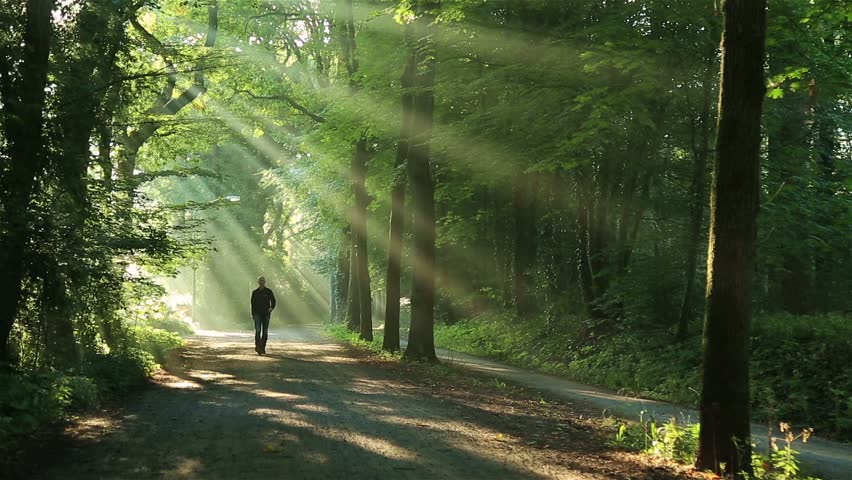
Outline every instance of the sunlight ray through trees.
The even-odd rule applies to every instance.
[[[30,0],[0,4],[0,375],[96,376],[126,368],[127,378],[143,378],[175,338],[157,332],[190,333],[189,318],[201,329],[252,330],[249,296],[263,274],[280,301],[271,325],[345,323],[357,335],[412,360],[436,361],[435,348],[451,347],[648,396],[700,406],[704,415],[699,466],[738,475],[750,458],[729,451],[729,435],[746,442],[748,418],[816,426],[817,434],[852,439],[852,378],[835,368],[852,353],[848,336],[852,259],[852,67],[848,7],[832,0],[758,2],[687,0],[586,1],[582,0],[294,0],[285,2],[229,1]],[[746,77],[719,40],[763,23],[765,14],[765,53]],[[725,109],[727,96],[748,80],[752,87],[736,105],[752,104],[747,114]],[[731,12],[749,3],[756,19],[731,23]],[[750,120],[749,139],[731,134],[730,123]],[[747,161],[749,176],[725,172]],[[7,409],[0,398],[0,448]]]

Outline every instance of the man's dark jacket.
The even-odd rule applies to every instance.
[[[265,287],[253,290],[251,297],[251,311],[252,315],[269,315],[270,308],[275,308],[276,304],[276,299],[271,289]]]

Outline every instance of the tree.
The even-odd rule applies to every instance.
[[[51,0],[27,0],[21,43],[23,47],[20,59],[16,58],[12,41],[3,41],[0,53],[0,91],[3,105],[3,128],[8,144],[6,148],[9,159],[9,170],[4,177],[0,190],[4,197],[4,206],[0,218],[0,229],[3,233],[0,243],[0,311],[0,362],[8,358],[8,340],[18,309],[24,275],[24,249],[29,239],[30,202],[37,191],[38,180],[48,162],[44,136],[44,112],[49,61],[53,35],[52,14],[55,2]]]
[[[131,181],[136,172],[139,153],[142,146],[152,138],[163,125],[161,118],[175,115],[207,91],[204,73],[209,66],[207,60],[207,52],[192,66],[192,84],[181,92],[178,86],[178,73],[170,56],[170,50],[134,18],[130,21],[134,29],[142,38],[148,48],[163,59],[168,71],[167,80],[160,93],[145,113],[149,118],[142,122],[137,126],[127,126],[124,131],[115,133],[116,141],[122,146],[117,171],[119,177],[127,181]],[[219,3],[214,0],[207,7],[207,29],[203,46],[207,49],[214,48],[217,39],[219,26]],[[128,195],[128,201],[132,203],[132,195]]]
[[[352,236],[350,259],[351,270],[348,292],[348,323],[350,328],[359,332],[360,338],[371,341],[373,337],[372,332],[372,298],[370,285],[368,252],[367,211],[370,199],[365,186],[369,156],[367,132],[363,131],[355,140],[349,173],[355,203],[349,210],[350,232]],[[344,0],[343,5],[344,12],[343,19],[344,27],[341,33],[342,41],[343,59],[348,77],[350,95],[356,97],[360,89],[358,82],[359,62],[357,55],[356,26],[353,0]]]
[[[351,226],[353,238],[353,268],[356,268],[349,277],[357,279],[356,290],[348,292],[350,296],[357,295],[357,302],[359,307],[358,318],[358,328],[361,339],[369,341],[373,340],[372,327],[372,297],[370,287],[367,227],[367,211],[369,200],[365,185],[367,172],[367,162],[369,155],[367,148],[367,139],[363,137],[356,142],[351,169],[352,177],[352,185],[355,201],[352,217]]]
[[[394,352],[400,350],[400,299],[404,225],[405,221],[405,168],[408,163],[410,151],[410,140],[413,118],[414,81],[416,77],[417,63],[417,56],[411,51],[408,56],[408,60],[400,80],[401,94],[401,125],[394,167],[394,176],[391,191],[391,212],[388,243],[388,261],[386,277],[386,289],[387,293],[383,345],[384,350]],[[412,27],[406,26],[406,43],[411,50]]]
[[[705,181],[710,144],[711,98],[712,86],[710,73],[713,69],[715,53],[715,48],[713,57],[708,57],[708,64],[703,86],[701,108],[697,122],[693,119],[691,127],[693,166],[689,192],[690,215],[689,224],[689,236],[687,240],[686,253],[685,285],[676,327],[676,338],[682,341],[688,337],[688,324],[692,317],[692,302],[701,238],[706,198],[705,193]]]
[[[436,68],[434,41],[429,31],[429,26],[434,21],[440,2],[424,0],[415,4],[413,25],[415,42],[413,46],[416,67],[415,92],[412,101],[412,123],[407,168],[412,198],[413,264],[412,272],[411,323],[408,342],[404,356],[408,359],[419,359],[437,361],[434,342],[435,277],[436,273],[435,250],[435,214],[434,183],[432,175],[430,143],[433,126],[435,102],[434,91]]]
[[[749,336],[752,282],[760,179],[759,168],[761,132],[761,109],[765,92],[763,66],[766,29],[766,1],[726,0],[723,5],[724,21],[719,109],[716,146],[717,153],[712,184],[708,257],[707,301],[704,334],[704,351],[703,384],[700,403],[701,427],[696,464],[698,468],[742,477],[751,473],[749,366]]]

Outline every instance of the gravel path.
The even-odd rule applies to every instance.
[[[602,478],[595,474],[579,473],[553,459],[553,453],[501,440],[500,432],[475,415],[467,414],[461,407],[410,382],[401,381],[386,370],[352,358],[345,347],[318,338],[316,331],[293,327],[270,339],[269,355],[260,358],[254,352],[251,335],[207,333],[190,339],[179,365],[170,367],[154,386],[142,390],[117,414],[80,419],[68,431],[69,441],[41,468],[32,478],[59,479],[117,479],[180,478],[219,479],[548,479]]]

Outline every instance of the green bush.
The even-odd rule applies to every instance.
[[[136,323],[182,335],[190,335],[194,333],[192,326],[179,318],[179,313],[170,307],[159,298],[155,298],[147,297],[127,308],[130,317],[134,318]]]
[[[639,422],[618,424],[611,444],[617,447],[636,451],[686,464],[694,464],[698,448],[700,424],[681,423],[672,417],[667,423],[659,424],[652,418],[641,416]],[[783,439],[772,438],[769,452],[765,454],[759,452],[752,446],[752,464],[754,472],[753,479],[758,480],[818,480],[801,473],[800,462],[798,458],[799,452],[793,448],[796,441],[807,442],[812,433],[812,429],[807,429],[798,435],[794,434],[787,423],[781,423],[781,432],[785,435]]]
[[[153,355],[137,348],[131,348],[121,353],[98,354],[92,355],[85,359],[82,365],[81,370],[84,375],[94,380],[100,393],[105,394],[119,393],[131,387],[141,384],[157,370],[158,366]]]
[[[0,374],[0,446],[4,445],[16,435],[32,431],[42,424],[64,417],[67,412],[87,408],[97,403],[97,390],[93,381],[88,378],[51,372],[18,374],[14,373]]]
[[[852,370],[844,368],[852,357],[852,323],[849,318],[836,315],[814,316],[795,316],[782,314],[755,318],[752,334],[752,378],[753,404],[755,415],[774,420],[784,419],[794,424],[813,427],[822,435],[828,434],[847,440],[852,439]]]
[[[157,362],[164,363],[168,356],[169,352],[178,349],[183,346],[183,341],[179,334],[147,326],[138,326],[129,328],[129,343],[136,348],[148,353],[153,356]]]
[[[182,346],[184,341],[177,334],[146,326],[129,328],[124,332],[125,338],[122,347],[108,353],[88,353],[79,366],[65,372],[50,371],[38,372],[23,371],[0,374],[0,448],[12,442],[16,436],[34,431],[41,425],[64,418],[71,412],[88,408],[94,405],[104,396],[123,392],[146,381],[158,368],[157,362],[166,360],[169,352]]]
[[[148,321],[149,326],[158,329],[182,335],[191,335],[195,333],[191,325],[184,321],[172,316],[167,316],[162,318],[153,318]]]
[[[99,398],[97,385],[94,380],[88,377],[76,375],[61,376],[61,382],[67,390],[69,403],[67,405],[68,409],[73,411],[86,409],[95,406],[98,402]]]

